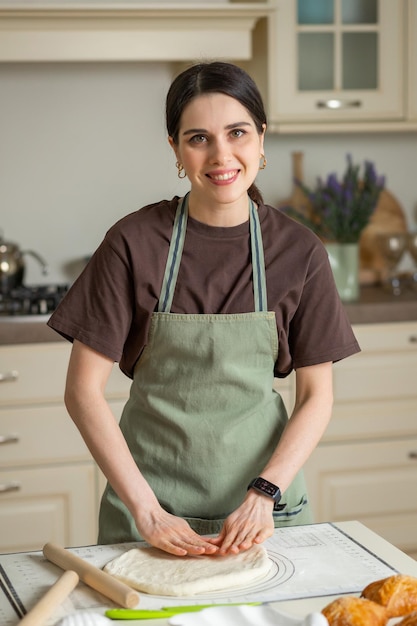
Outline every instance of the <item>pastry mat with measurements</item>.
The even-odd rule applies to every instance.
[[[369,582],[398,573],[391,566],[330,522],[276,529],[274,535],[264,543],[272,563],[268,576],[252,585],[194,596],[177,598],[156,596],[141,593],[140,609],[158,609],[164,606],[193,604],[251,602],[268,602],[360,592]],[[62,573],[61,569],[46,560],[41,551],[0,555],[0,625],[5,626],[16,626],[22,617],[46,592]],[[92,609],[102,613],[113,606],[111,601],[81,582],[44,626],[52,626],[66,615],[78,610]],[[128,550],[142,544],[134,543],[70,548],[71,552],[95,566],[101,568],[108,562]]]

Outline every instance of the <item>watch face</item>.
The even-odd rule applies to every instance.
[[[268,495],[273,499],[279,490],[277,487],[268,481],[262,478],[257,478],[253,485],[256,488],[260,490],[264,493]]]

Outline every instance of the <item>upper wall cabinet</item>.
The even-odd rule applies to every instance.
[[[244,60],[252,57],[252,32],[258,20],[268,15],[272,9],[269,0],[241,4],[223,1],[211,2],[143,2],[136,0],[121,2],[106,0],[63,1],[43,2],[39,0],[7,2],[0,0],[0,62],[90,61],[191,61],[208,58]]]
[[[409,60],[408,65],[408,118],[415,121],[417,124],[417,0],[409,0],[407,21],[408,21]]]
[[[269,59],[268,92],[269,114],[272,126],[281,131],[330,131],[356,128],[374,130],[403,127],[407,116],[406,76],[407,58],[416,52],[415,0],[359,0],[277,0],[276,12],[269,22]],[[416,65],[414,57],[413,93],[408,106],[416,111]],[[407,11],[413,14],[414,32],[407,33]],[[408,40],[415,49],[407,48]]]

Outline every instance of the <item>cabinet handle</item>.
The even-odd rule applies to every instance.
[[[417,343],[417,336],[415,335],[411,335],[409,338],[409,342],[412,343]]]
[[[358,108],[362,106],[362,102],[358,100],[345,101],[338,99],[331,99],[327,100],[321,100],[316,102],[316,108],[335,109],[343,109]]]
[[[18,371],[14,370],[4,373],[0,373],[0,382],[12,382],[17,380],[19,376],[19,375]]]
[[[408,456],[409,458],[415,460],[413,459],[417,459],[417,451],[413,451],[409,452]]]
[[[19,491],[21,487],[20,483],[16,482],[9,482],[11,483],[0,484],[0,493],[6,493],[14,491]]]
[[[0,445],[19,442],[19,436],[15,434],[11,434],[7,435],[0,435]]]

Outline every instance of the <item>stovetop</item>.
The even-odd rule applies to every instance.
[[[34,285],[17,287],[5,293],[0,293],[0,317],[9,316],[34,316],[32,317],[47,315],[53,312],[68,290],[70,285],[64,284],[52,284],[48,285]]]

